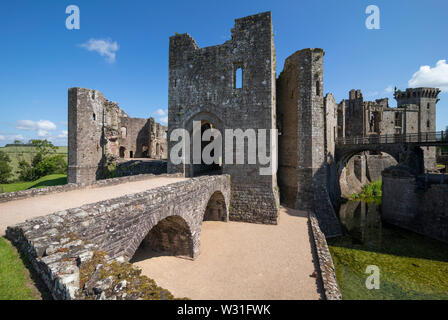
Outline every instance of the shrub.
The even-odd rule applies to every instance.
[[[0,183],[7,183],[12,174],[12,169],[10,165],[10,161],[11,161],[9,157],[5,152],[1,151],[0,152]]]
[[[31,140],[30,142],[37,150],[37,152],[30,163],[23,160],[19,162],[19,168],[17,172],[21,181],[32,181],[50,174],[64,174],[67,170],[67,164],[62,154],[56,154],[57,148],[50,142],[46,140]]]

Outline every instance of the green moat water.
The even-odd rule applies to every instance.
[[[386,224],[381,221],[380,205],[378,201],[349,201],[341,205],[339,212],[339,217],[345,232],[344,236],[327,240],[335,265],[337,280],[342,291],[343,299],[448,299],[448,244],[399,228]],[[366,289],[366,280],[369,275],[365,272],[368,265],[377,265],[380,271],[380,289]]]

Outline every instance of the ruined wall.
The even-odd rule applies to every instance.
[[[340,230],[330,198],[328,182],[329,176],[327,158],[334,149],[333,143],[337,119],[336,104],[333,105],[331,96],[327,96],[328,119],[325,111],[323,93],[323,65],[324,51],[320,49],[303,49],[295,53],[286,59],[284,68],[278,79],[279,86],[278,91],[280,97],[277,107],[281,121],[282,133],[279,138],[279,154],[280,164],[278,174],[279,178],[280,194],[287,194],[283,198],[286,205],[297,209],[314,211],[319,220],[320,226],[327,237],[341,234]]]
[[[332,203],[336,203],[340,196],[340,193],[337,187],[338,179],[337,164],[335,160],[335,149],[336,145],[335,142],[338,135],[339,109],[334,97],[332,94],[327,94],[324,99],[325,119],[325,154],[327,166],[327,187],[330,199]]]
[[[153,119],[132,118],[119,108],[117,103],[109,101],[99,91],[82,88],[70,88],[68,94],[68,183],[90,183],[105,176],[104,167],[108,161],[113,161],[119,157],[125,158],[148,157],[148,151],[151,140],[149,124]],[[157,140],[163,140],[166,147],[166,138],[159,135]],[[163,156],[161,152],[159,159]]]
[[[80,88],[71,88],[68,92],[68,183],[89,183],[95,181],[99,175],[99,168],[104,160],[105,150],[105,140],[103,130],[103,123],[105,115],[105,111],[104,106],[107,101],[99,91]]]
[[[150,141],[149,124],[147,119],[124,117],[120,118],[121,135],[120,144],[120,149],[122,147],[122,156],[124,152],[124,158],[139,158],[148,157],[148,152]],[[116,156],[120,156],[117,152]]]
[[[148,153],[149,157],[153,159],[167,159],[168,152],[168,148],[167,139],[166,133],[168,129],[167,127],[155,122],[154,118],[149,118],[149,125],[150,143]]]
[[[393,170],[383,172],[382,195],[382,217],[385,221],[403,228],[446,242],[448,242],[448,184],[432,184],[425,190],[418,185],[415,177],[401,171]]]
[[[297,128],[295,132],[291,132],[296,138],[287,137],[285,142],[283,132],[279,139],[283,148],[280,150],[279,157],[283,162],[289,154],[294,152],[297,156],[297,162],[289,164],[293,167],[279,166],[279,181],[288,181],[288,176],[292,173],[297,176],[297,193],[293,196],[294,208],[305,210],[315,210],[313,181],[319,184],[325,184],[326,177],[325,166],[325,125],[323,95],[323,59],[324,53],[322,49],[304,49],[295,53],[286,59],[284,68],[278,80],[281,85],[280,90],[291,89],[289,100],[282,99],[277,107],[283,123],[282,127],[291,130]],[[280,185],[280,189],[288,188],[288,184]],[[298,119],[294,125],[291,119]],[[296,139],[296,144],[289,144]]]
[[[223,133],[225,129],[275,129],[275,54],[271,16],[270,12],[267,12],[235,20],[235,25],[232,31],[232,38],[221,45],[199,48],[191,36],[187,34],[174,35],[170,39],[169,80],[169,94],[168,111],[169,122],[168,137],[176,128],[186,128],[191,134],[193,121],[205,121]],[[230,215],[232,220],[268,223],[277,223],[278,195],[276,189],[276,175],[260,175],[259,168],[267,166],[260,164],[258,158],[256,164],[247,164],[247,151],[245,150],[245,164],[233,164],[223,163],[221,171],[232,176],[232,201]],[[188,176],[195,176],[195,167],[189,163],[176,165],[169,159],[168,172],[181,172]],[[236,87],[236,74],[238,69],[242,69],[242,88]],[[169,141],[169,151],[178,142]],[[226,145],[225,135],[222,144]],[[271,150],[270,144],[266,150]]]

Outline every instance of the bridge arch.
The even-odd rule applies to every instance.
[[[134,255],[139,247],[143,248],[148,247],[154,251],[164,255],[173,255],[181,257],[194,259],[199,254],[201,229],[203,220],[228,221],[228,214],[230,202],[230,183],[221,183],[223,179],[230,182],[230,177],[222,176],[217,177],[201,177],[191,179],[191,184],[198,184],[200,188],[177,196],[174,194],[172,202],[167,201],[163,202],[156,208],[151,207],[148,211],[144,212],[139,220],[134,222],[131,230],[135,230],[131,236],[127,246],[124,251],[126,260],[130,260]],[[205,181],[199,185],[198,181]],[[182,192],[181,188],[178,192]]]
[[[396,162],[396,164],[401,163],[405,161],[409,167],[417,173],[421,173],[423,170],[423,150],[418,146],[410,144],[404,144],[394,143],[392,144],[380,144],[340,145],[336,145],[335,158],[336,182],[336,194],[340,196],[347,196],[342,187],[341,182],[344,178],[344,170],[347,166],[352,158],[367,151],[379,154],[386,154],[392,157]]]

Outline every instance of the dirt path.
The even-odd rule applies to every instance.
[[[174,257],[164,256],[156,257],[153,252],[138,251],[134,257],[134,264],[142,269],[144,274],[153,279],[161,286],[169,290],[177,297],[188,297],[194,299],[320,299],[315,278],[309,276],[315,271],[312,259],[312,255],[306,213],[281,207],[279,224],[275,226],[234,222],[219,222],[211,221],[203,223],[201,235],[201,253],[195,261]]]
[[[128,194],[136,193],[184,180],[185,178],[160,177],[141,181],[129,182],[117,185],[98,188],[84,189],[52,194],[44,195],[32,198],[8,202],[4,203],[0,203],[0,236],[4,235],[7,226],[11,226],[31,218],[46,215],[58,211],[78,207],[82,205],[87,204],[122,196]]]

